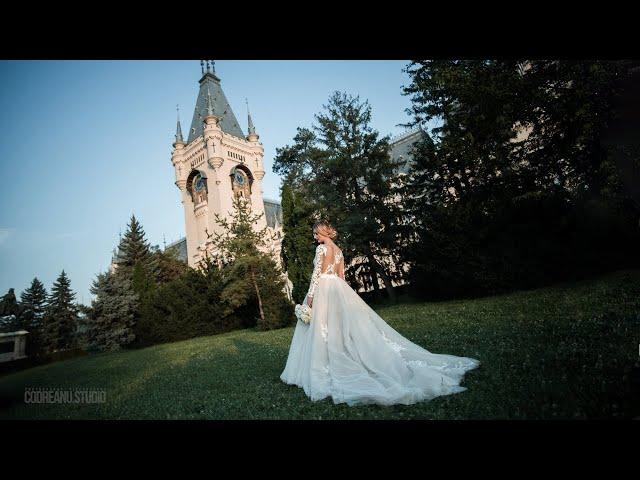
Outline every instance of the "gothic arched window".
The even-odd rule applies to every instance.
[[[207,185],[207,178],[200,172],[194,169],[189,176],[187,183],[187,187],[188,191],[191,196],[194,206],[199,204],[207,201],[208,188]]]
[[[249,200],[251,199],[251,186],[253,182],[253,179],[250,172],[243,168],[236,166],[231,170],[230,177],[232,184],[232,190],[235,196],[239,197],[243,197]]]

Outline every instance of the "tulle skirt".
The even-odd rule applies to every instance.
[[[303,388],[308,397],[315,402],[330,396],[334,403],[391,405],[396,404],[410,404],[466,390],[460,383],[465,373],[481,364],[477,359],[432,353],[406,339],[392,328],[341,278],[332,274],[321,274],[312,305],[312,319],[309,326],[299,321],[295,328],[286,365],[280,377],[283,382]]]

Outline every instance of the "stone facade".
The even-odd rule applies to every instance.
[[[282,214],[279,202],[263,199],[262,183],[265,173],[263,160],[264,150],[249,113],[248,118],[248,134],[245,136],[223,92],[220,79],[216,74],[212,62],[207,61],[207,67],[199,81],[200,87],[187,142],[183,141],[181,124],[178,119],[176,138],[171,157],[175,172],[175,185],[179,188],[184,211],[186,237],[170,246],[186,257],[188,265],[195,268],[206,253],[213,251],[212,240],[214,233],[221,233],[222,228],[215,220],[215,214],[228,219],[233,212],[233,197],[240,196],[249,199],[254,214],[263,214],[255,226],[257,231],[266,227],[273,238],[264,249],[282,267],[280,252],[282,239]]]
[[[26,338],[29,332],[24,330],[13,332],[0,334],[0,362],[4,362],[22,359],[22,358],[26,358],[25,352],[26,348]]]
[[[282,208],[279,201],[263,198],[262,183],[265,173],[263,161],[264,150],[249,113],[247,119],[248,135],[244,134],[221,87],[221,81],[207,61],[206,72],[203,66],[198,95],[187,140],[183,139],[181,123],[178,119],[171,160],[175,173],[175,184],[179,190],[185,218],[185,237],[164,247],[176,251],[177,257],[192,267],[196,267],[207,251],[212,252],[211,236],[221,228],[215,221],[214,213],[228,219],[232,209],[233,195],[240,195],[250,199],[254,214],[263,214],[257,229],[267,228],[272,239],[266,249],[278,264],[283,267],[280,253],[283,238],[282,221]],[[414,144],[423,138],[424,132],[418,129],[403,133],[391,140],[389,153],[392,159],[404,162],[397,171],[403,174],[409,173],[413,166],[411,151]],[[374,288],[365,270],[358,274],[360,284],[356,287],[358,291],[367,291]],[[376,259],[394,273],[393,254]],[[366,258],[353,258],[346,268],[357,268],[360,263],[367,264]],[[393,276],[399,280],[393,282],[394,286],[404,284],[405,271]],[[285,272],[286,289],[289,299],[292,286]],[[118,258],[115,250],[113,259]]]

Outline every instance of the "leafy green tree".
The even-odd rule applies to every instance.
[[[411,96],[412,106],[409,110],[413,125],[435,124],[429,137],[415,147],[416,166],[401,189],[404,202],[416,225],[416,238],[405,257],[415,261],[413,287],[441,295],[487,293],[534,285],[564,278],[572,272],[600,269],[629,261],[635,255],[623,245],[633,243],[631,227],[619,219],[617,201],[611,198],[619,180],[609,154],[601,143],[602,136],[613,116],[612,101],[620,92],[620,80],[628,75],[631,64],[623,61],[473,60],[432,60],[412,62],[406,69],[412,81],[403,91]],[[599,231],[609,232],[611,240],[606,240]],[[606,252],[620,251],[617,256]]]
[[[43,330],[44,342],[48,351],[64,350],[75,347],[76,333],[78,326],[78,310],[74,301],[76,295],[71,289],[70,280],[63,269],[51,288],[51,293],[48,299],[43,325]]]
[[[436,122],[437,126],[432,130],[435,147],[423,167],[427,167],[439,194],[433,200],[448,203],[466,198],[490,212],[502,204],[505,199],[535,191],[559,192],[574,196],[582,191],[601,192],[608,174],[607,155],[600,143],[602,133],[612,118],[611,104],[615,95],[619,93],[619,80],[628,74],[633,63],[624,61],[492,60],[429,60],[412,62],[406,69],[412,82],[402,90],[411,97],[412,107],[407,111],[413,116],[412,125]]]
[[[305,194],[315,210],[317,217],[328,217],[340,232],[342,241],[341,247],[347,257],[365,257],[374,276],[372,280],[377,291],[378,277],[381,278],[390,298],[395,299],[391,275],[382,258],[388,259],[398,246],[400,221],[403,216],[397,203],[393,201],[395,193],[394,186],[399,180],[394,170],[401,164],[390,159],[388,137],[378,138],[378,132],[371,127],[371,108],[367,101],[362,102],[359,97],[334,91],[322,112],[315,116],[316,122],[311,129],[299,128],[292,145],[277,149],[277,154],[274,163],[274,172],[284,175],[304,186]]]
[[[91,287],[91,292],[96,296],[88,312],[86,320],[85,340],[89,348],[93,349],[110,351],[117,350],[132,343],[134,339],[134,317],[138,304],[138,295],[134,292],[130,280],[124,275],[107,272],[98,274]]]

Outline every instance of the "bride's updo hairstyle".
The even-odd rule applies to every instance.
[[[337,237],[337,231],[327,220],[316,221],[313,227],[313,232],[315,232],[328,237],[333,240]]]

